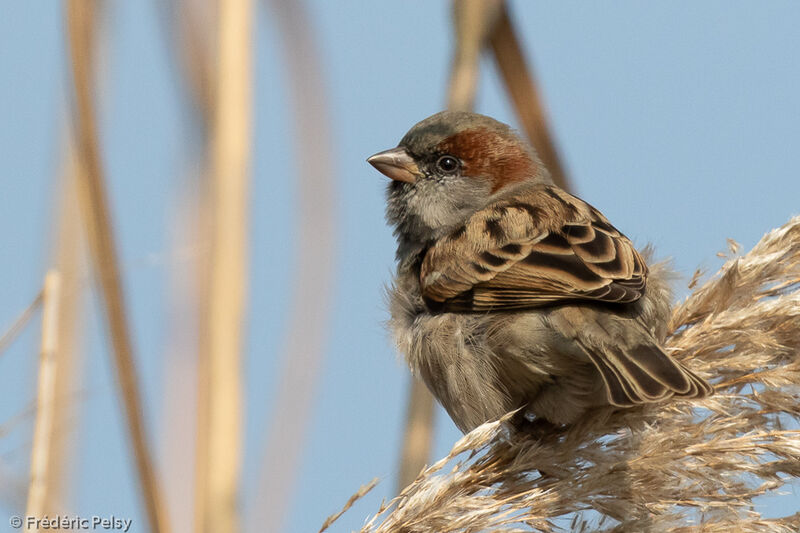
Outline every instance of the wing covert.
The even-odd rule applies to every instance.
[[[431,247],[423,260],[420,275],[421,292],[431,307],[454,311],[518,310],[565,301],[597,301],[629,303],[640,299],[646,284],[647,266],[629,239],[612,226],[601,213],[581,200],[553,187],[542,187],[512,201],[498,202],[475,214],[460,228]]]

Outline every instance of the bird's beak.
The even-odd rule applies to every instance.
[[[380,152],[368,158],[367,161],[380,172],[393,180],[409,183],[415,183],[420,176],[420,172],[418,167],[414,160],[405,149],[401,147],[397,147],[392,149]]]

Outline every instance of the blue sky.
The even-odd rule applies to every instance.
[[[798,213],[800,152],[799,4],[787,1],[760,3],[721,0],[709,2],[512,2],[514,18],[541,86],[558,144],[578,194],[601,210],[637,244],[654,243],[659,257],[671,257],[686,280],[697,267],[715,269],[729,237],[749,248],[766,231]],[[408,375],[384,331],[383,288],[393,269],[394,241],[383,221],[383,178],[363,161],[369,154],[394,146],[410,125],[443,107],[450,52],[449,2],[367,2],[308,2],[324,64],[334,132],[335,167],[330,169],[338,227],[335,290],[328,344],[287,532],[313,531],[361,485],[378,475],[383,482],[339,522],[335,531],[355,529],[394,489]],[[107,1],[100,114],[103,149],[150,427],[160,435],[163,424],[164,369],[169,271],[166,267],[178,200],[192,186],[186,175],[193,156],[183,88],[156,0],[133,2]],[[55,178],[58,174],[68,84],[61,2],[39,1],[0,3],[0,243],[0,327],[11,322],[37,291],[48,263]],[[280,362],[292,269],[294,206],[292,132],[281,55],[269,9],[260,4],[256,28],[251,290],[246,359],[247,401],[244,487],[254,488]],[[80,423],[79,484],[72,500],[75,512],[85,515],[112,513],[144,524],[134,487],[101,323],[95,316],[87,324],[86,376],[78,396],[84,409]],[[38,331],[34,325],[0,360],[0,467],[25,475],[32,419],[6,425],[33,400]],[[490,62],[484,62],[477,110],[509,123],[515,120]],[[443,412],[438,413],[436,456],[443,455],[460,434]],[[800,504],[796,494],[768,504],[770,514],[796,512]],[[8,515],[19,510],[0,501],[0,508]]]

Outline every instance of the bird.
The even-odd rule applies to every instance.
[[[647,265],[646,258],[599,210],[555,185],[535,151],[511,127],[487,116],[463,111],[441,111],[414,125],[394,148],[376,153],[366,161],[388,178],[386,216],[397,240],[397,271],[387,289],[390,333],[414,375],[421,378],[463,433],[517,409],[527,420],[562,426],[572,424],[601,407],[624,408],[665,400],[671,397],[702,398],[713,393],[712,385],[666,353],[664,346],[672,295],[664,267]]]

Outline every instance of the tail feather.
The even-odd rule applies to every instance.
[[[619,373],[623,379],[629,383],[630,387],[637,391],[641,402],[654,401],[665,397],[671,390],[684,385],[679,383],[675,376],[669,375],[670,383],[666,383],[658,372],[653,372],[648,366],[641,363],[638,350],[633,357],[621,349],[609,349],[605,354],[611,365],[619,369]],[[687,379],[683,390],[688,390],[689,386]],[[677,376],[682,378],[681,373]]]
[[[587,352],[590,358],[599,371],[605,384],[609,402],[612,405],[620,407],[630,407],[642,402],[642,399],[636,396],[634,392],[630,388],[627,381],[623,379],[615,369],[608,362],[604,357],[600,357],[591,352]]]
[[[714,390],[708,383],[681,364],[674,360],[655,344],[641,344],[629,349],[607,349],[602,352],[586,350],[591,360],[597,368],[606,386],[609,403],[623,408],[637,404],[659,401],[674,395],[689,398],[701,398],[711,394]]]
[[[677,394],[687,394],[691,388],[691,380],[687,374],[688,370],[666,354],[660,347],[654,344],[640,344],[629,351],[629,357],[632,362],[642,368],[646,373]]]

